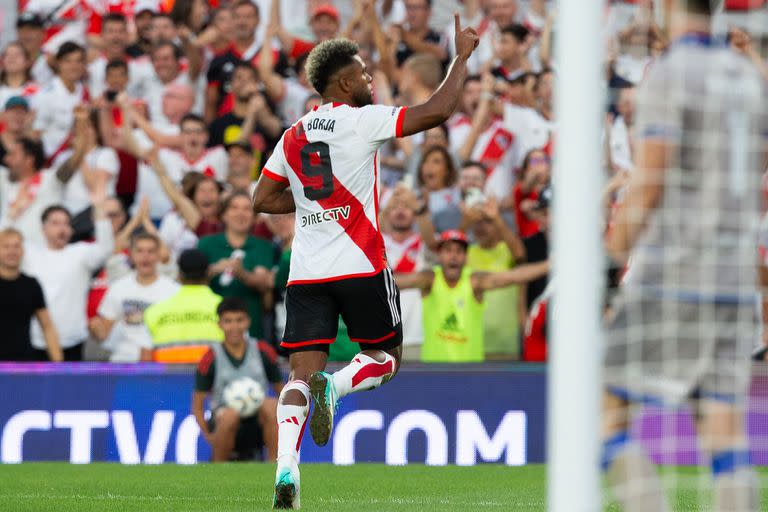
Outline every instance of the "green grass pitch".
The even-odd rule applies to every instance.
[[[238,464],[182,466],[124,466],[113,464],[72,465],[57,463],[27,463],[19,465],[0,465],[0,510],[11,512],[79,512],[83,511],[116,512],[193,511],[210,512],[262,511],[270,509],[274,468],[272,464]],[[302,510],[371,512],[392,511],[472,511],[476,510],[545,511],[545,467],[539,464],[517,468],[492,465],[469,467],[446,467],[362,465],[339,467],[307,463],[302,470]],[[694,493],[682,491],[676,493],[676,510],[701,510]],[[689,483],[695,483],[697,477],[694,469],[684,468],[680,478]],[[761,473],[764,486],[768,481],[768,469]],[[760,510],[768,510],[767,495]],[[612,505],[606,510],[619,510]]]

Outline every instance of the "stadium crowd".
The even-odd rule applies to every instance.
[[[315,43],[342,35],[356,41],[372,76],[375,102],[406,106],[425,101],[440,83],[453,53],[453,11],[481,35],[457,111],[446,125],[386,145],[379,154],[380,222],[389,263],[403,283],[414,283],[403,276],[435,267],[434,280],[402,291],[405,359],[429,362],[477,362],[496,359],[546,360],[546,306],[551,293],[545,262],[529,275],[511,273],[520,263],[547,261],[552,147],[554,138],[553,81],[562,80],[552,51],[558,16],[547,0],[235,0],[138,0],[127,2],[21,0],[13,39],[5,34],[0,63],[0,315],[4,331],[0,345],[0,361],[80,360],[198,362],[211,343],[223,340],[215,312],[222,296],[244,299],[251,319],[249,334],[272,360],[276,359],[285,318],[283,306],[295,219],[292,215],[254,215],[250,198],[256,179],[284,129],[322,101],[308,83],[302,64]],[[650,0],[616,0],[605,3],[605,79],[609,94],[604,133],[605,205],[609,216],[633,167],[634,89],[669,43],[655,24]],[[749,58],[768,77],[768,67],[759,55],[759,35],[728,27],[735,58]],[[339,340],[331,349],[331,359],[348,360],[357,352],[340,319]],[[756,2],[725,1],[737,22],[740,8]],[[491,285],[476,276],[506,275]]]

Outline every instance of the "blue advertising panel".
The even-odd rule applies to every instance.
[[[501,367],[493,368],[451,367],[404,368],[396,379],[376,391],[355,394],[345,398],[339,409],[333,440],[324,448],[317,447],[307,435],[302,450],[302,462],[334,462],[340,464],[363,462],[450,464],[493,462],[518,465],[544,461],[545,375],[540,369],[527,367],[517,371]],[[182,372],[159,365],[131,366],[90,364],[82,365],[0,365],[0,385],[6,396],[0,404],[0,461],[7,462],[58,460],[85,463],[93,461],[116,461],[126,463],[192,463],[209,460],[210,452],[190,411],[193,378],[190,369]]]
[[[327,447],[318,447],[305,435],[301,457],[303,462],[331,462],[338,464],[373,462],[397,465],[411,463],[472,465],[485,462],[518,465],[545,462],[546,376],[543,365],[488,364],[463,366],[417,365],[404,367],[395,379],[376,391],[353,394],[343,399],[337,414],[333,437]],[[4,390],[0,407],[0,461],[7,464],[28,461],[69,461],[75,463],[111,461],[129,464],[165,462],[187,464],[210,460],[210,450],[190,412],[193,377],[191,369],[160,365],[60,364],[13,365],[0,363],[0,389]],[[656,463],[695,464],[703,460],[697,449],[693,419],[689,410],[671,411],[648,407],[636,420],[632,430]],[[768,365],[756,365],[751,387],[747,426],[754,463],[768,466]],[[677,442],[669,443],[669,433],[673,432]]]

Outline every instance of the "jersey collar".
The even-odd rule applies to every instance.
[[[706,47],[714,47],[723,46],[725,41],[721,38],[714,37],[712,34],[705,32],[692,31],[684,34],[672,43],[672,46]]]

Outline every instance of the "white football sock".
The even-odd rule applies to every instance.
[[[353,392],[369,390],[378,387],[394,374],[396,366],[395,358],[391,355],[381,350],[384,359],[381,363],[362,353],[357,354],[348,365],[332,375],[333,382],[339,398],[343,397]]]
[[[304,382],[297,379],[288,383],[281,392],[277,408],[278,436],[278,448],[277,452],[279,468],[290,464],[297,463],[299,459],[299,451],[309,409],[309,386]],[[305,406],[283,404],[284,395],[291,390],[299,391],[307,401]]]

